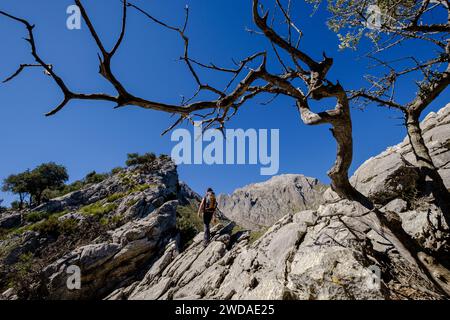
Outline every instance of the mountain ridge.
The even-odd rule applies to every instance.
[[[231,221],[223,220],[212,228],[212,242],[205,248],[202,243],[202,221],[196,216],[200,196],[179,180],[176,165],[166,156],[121,170],[104,180],[50,201],[30,211],[9,212],[1,216],[0,225],[6,232],[0,239],[0,285],[1,299],[310,299],[444,299],[443,293],[436,289],[435,282],[449,290],[450,275],[446,266],[449,249],[448,228],[426,187],[410,169],[414,162],[411,158],[405,162],[401,156],[409,157],[407,144],[402,144],[364,162],[352,178],[352,182],[367,193],[393,225],[400,227],[429,254],[418,255],[433,271],[433,281],[423,278],[420,271],[404,259],[382,235],[369,228],[361,218],[369,213],[360,203],[341,199],[328,187],[316,179],[294,174],[277,176],[265,182],[253,184],[240,188],[231,194],[218,196],[219,207]],[[434,158],[446,170],[450,161],[448,119],[450,115],[450,104],[440,111],[425,118],[423,124],[427,140],[431,145]],[[73,291],[67,287],[67,271],[72,265],[81,269],[81,288]],[[442,257],[440,263],[431,255]],[[30,221],[30,214],[39,218]]]

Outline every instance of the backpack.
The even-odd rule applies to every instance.
[[[204,211],[206,211],[211,212],[216,210],[217,204],[216,198],[214,193],[212,192],[208,192],[205,198],[205,204]]]

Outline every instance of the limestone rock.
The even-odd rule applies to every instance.
[[[380,154],[367,160],[357,170],[351,179],[352,184],[362,193],[377,200],[383,200],[376,195],[386,187],[388,179],[395,171],[409,163],[414,165],[416,163],[413,151],[409,143],[408,137],[406,137],[403,142],[395,146],[387,148],[387,150]],[[450,190],[450,103],[436,113],[432,112],[422,121],[421,126],[425,142],[430,151],[434,164],[439,168],[439,172],[443,178],[445,184]],[[394,198],[390,197],[388,201]]]
[[[2,215],[0,215],[0,229],[11,229],[20,226],[22,222],[22,214],[19,212],[15,212],[11,213],[6,213]]]
[[[167,267],[163,270],[159,267],[162,263],[155,263],[141,282],[124,289],[120,293],[110,296],[111,299],[200,299],[287,299],[382,299],[386,297],[382,284],[373,285],[373,275],[369,266],[373,263],[360,253],[357,245],[346,248],[336,243],[321,243],[319,239],[324,238],[324,234],[337,234],[335,228],[339,221],[335,218],[325,217],[323,222],[319,222],[319,216],[313,209],[285,216],[267,231],[265,235],[253,244],[249,244],[245,239],[235,243],[229,249],[220,241],[224,236],[224,229],[213,230],[213,238],[217,240],[212,242],[207,248],[203,248],[200,235],[195,239],[193,244],[183,252],[176,256],[165,254],[161,259]],[[351,243],[352,233],[342,231],[342,239],[347,238],[346,242]],[[173,259],[167,264],[168,257]]]
[[[132,221],[113,231],[108,242],[87,245],[76,249],[46,268],[43,273],[48,277],[47,288],[51,299],[87,299],[100,297],[128,278],[132,277],[137,274],[140,269],[157,257],[160,253],[160,248],[170,242],[174,235],[176,220],[176,212],[177,200],[166,203],[145,218],[137,221]],[[72,265],[79,267],[82,275],[80,290],[69,290],[66,285],[67,277],[67,268]]]

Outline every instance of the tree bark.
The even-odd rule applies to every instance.
[[[23,209],[24,199],[24,195],[21,193],[19,193],[19,209],[21,210]]]
[[[432,192],[435,198],[436,205],[442,210],[444,218],[448,226],[450,227],[450,194],[446,187],[437,167],[434,164],[428,148],[425,143],[420,126],[419,114],[413,111],[408,111],[406,114],[406,125],[410,144],[416,159],[417,165],[424,176],[429,177],[432,181]]]

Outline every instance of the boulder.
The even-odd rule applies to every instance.
[[[12,213],[8,213],[1,215],[0,216],[0,229],[12,229],[17,227],[21,225],[22,221],[22,214],[19,212],[14,212]]]
[[[395,146],[387,148],[384,152],[367,160],[359,167],[351,178],[351,182],[360,192],[381,203],[385,204],[397,196],[399,192],[403,192],[403,190],[395,190],[395,184],[389,185],[390,178],[395,177],[394,173],[409,164],[416,165],[415,157],[407,136],[403,142]],[[450,190],[450,104],[436,112],[429,113],[421,123],[421,127],[425,143],[429,149],[434,163],[442,177],[446,185]],[[412,181],[416,187],[417,181],[416,177],[413,177]],[[387,194],[383,191],[388,186]]]

